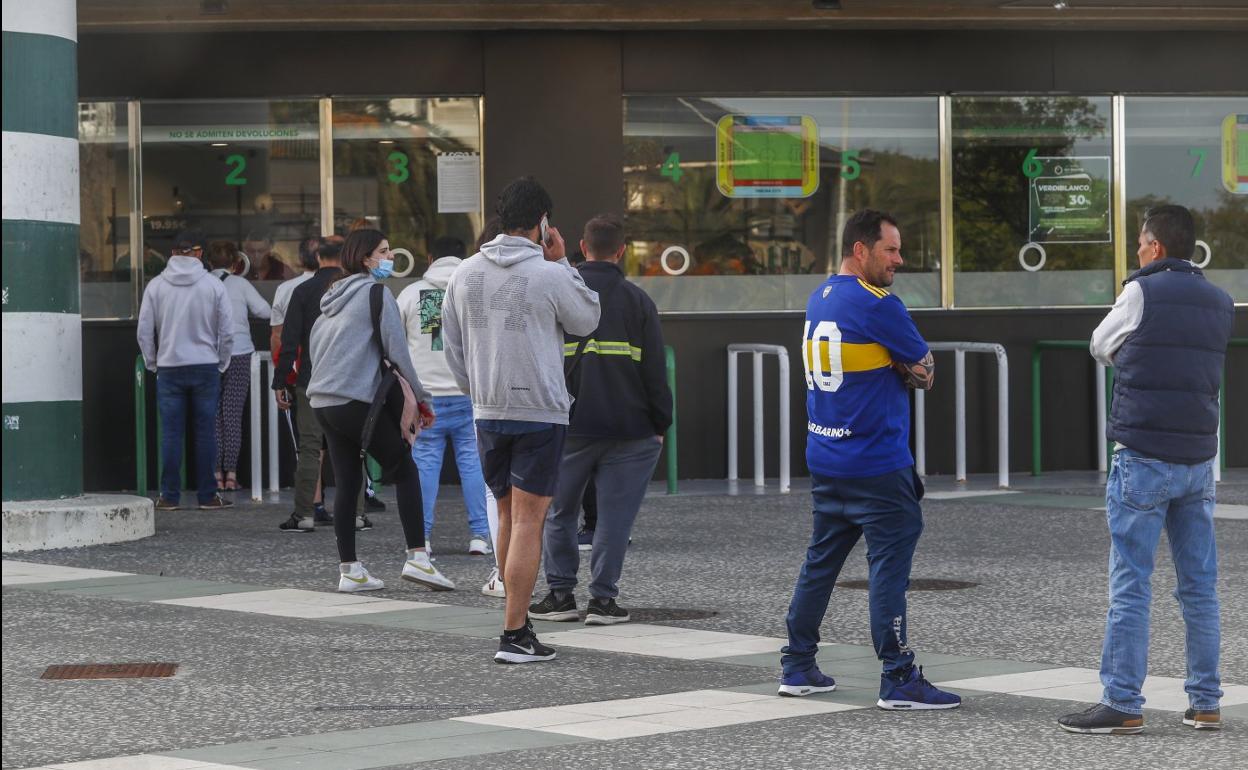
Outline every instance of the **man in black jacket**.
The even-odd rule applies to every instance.
[[[672,422],[672,395],[666,381],[664,345],[656,305],[645,292],[627,280],[618,264],[626,249],[622,223],[613,216],[601,215],[587,222],[580,247],[588,260],[578,268],[586,284],[600,295],[601,321],[589,339],[566,338],[565,358],[570,390],[575,398],[562,459],[558,487],[544,533],[546,579],[551,592],[540,602],[530,607],[529,616],[536,619],[573,621],[579,617],[573,593],[578,571],[577,519],[587,484],[595,482],[598,512],[591,559],[590,597],[586,625],[606,625],[629,621],[629,613],[615,603],[630,532],[660,454],[664,434]]]

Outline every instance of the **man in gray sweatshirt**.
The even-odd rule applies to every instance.
[[[161,493],[156,503],[157,510],[176,510],[180,504],[182,452],[188,411],[193,419],[195,443],[194,480],[200,509],[220,509],[233,505],[218,494],[213,469],[217,454],[215,427],[221,376],[230,363],[233,336],[230,301],[222,281],[208,273],[200,259],[193,255],[194,243],[178,242],[164,271],[146,286],[141,304],[137,334],[146,367],[157,374],[157,401],[161,419]]]
[[[443,307],[443,337],[447,362],[461,389],[471,396],[476,421],[483,474],[499,506],[498,563],[506,591],[504,629],[495,661],[502,663],[527,663],[554,659],[555,651],[539,642],[528,624],[527,612],[541,557],[542,528],[556,485],[571,404],[564,373],[564,333],[579,336],[589,335],[599,324],[599,299],[566,260],[562,237],[548,222],[553,203],[545,190],[531,177],[515,180],[503,191],[497,207],[502,233],[457,268],[447,287]]]

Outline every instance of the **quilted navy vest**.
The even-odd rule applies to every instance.
[[[1108,420],[1107,437],[1149,457],[1180,464],[1195,464],[1211,459],[1217,451],[1219,412],[1218,396],[1234,317],[1233,301],[1228,294],[1205,279],[1201,271],[1186,260],[1166,258],[1143,267],[1126,280],[1139,282],[1145,304],[1139,327],[1128,336],[1114,357],[1115,375],[1111,412]]]

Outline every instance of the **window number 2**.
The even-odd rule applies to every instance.
[[[240,154],[232,154],[226,158],[226,164],[231,167],[231,171],[225,176],[225,184],[228,186],[245,186],[249,182],[246,178],[242,176],[246,168],[247,164],[245,157]]]
[[[821,321],[815,326],[813,336],[811,332],[811,325],[808,320],[804,325],[802,354],[808,391],[817,389],[826,392],[836,392],[840,387],[844,378],[841,354],[841,333],[834,321]],[[822,353],[827,350],[827,372],[824,369],[825,360]]]

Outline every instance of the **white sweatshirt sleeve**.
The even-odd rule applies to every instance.
[[[1127,284],[1108,314],[1093,332],[1089,350],[1096,361],[1107,366],[1112,366],[1114,356],[1128,336],[1138,328],[1141,322],[1144,308],[1144,299],[1142,291],[1138,283],[1133,281]]]

